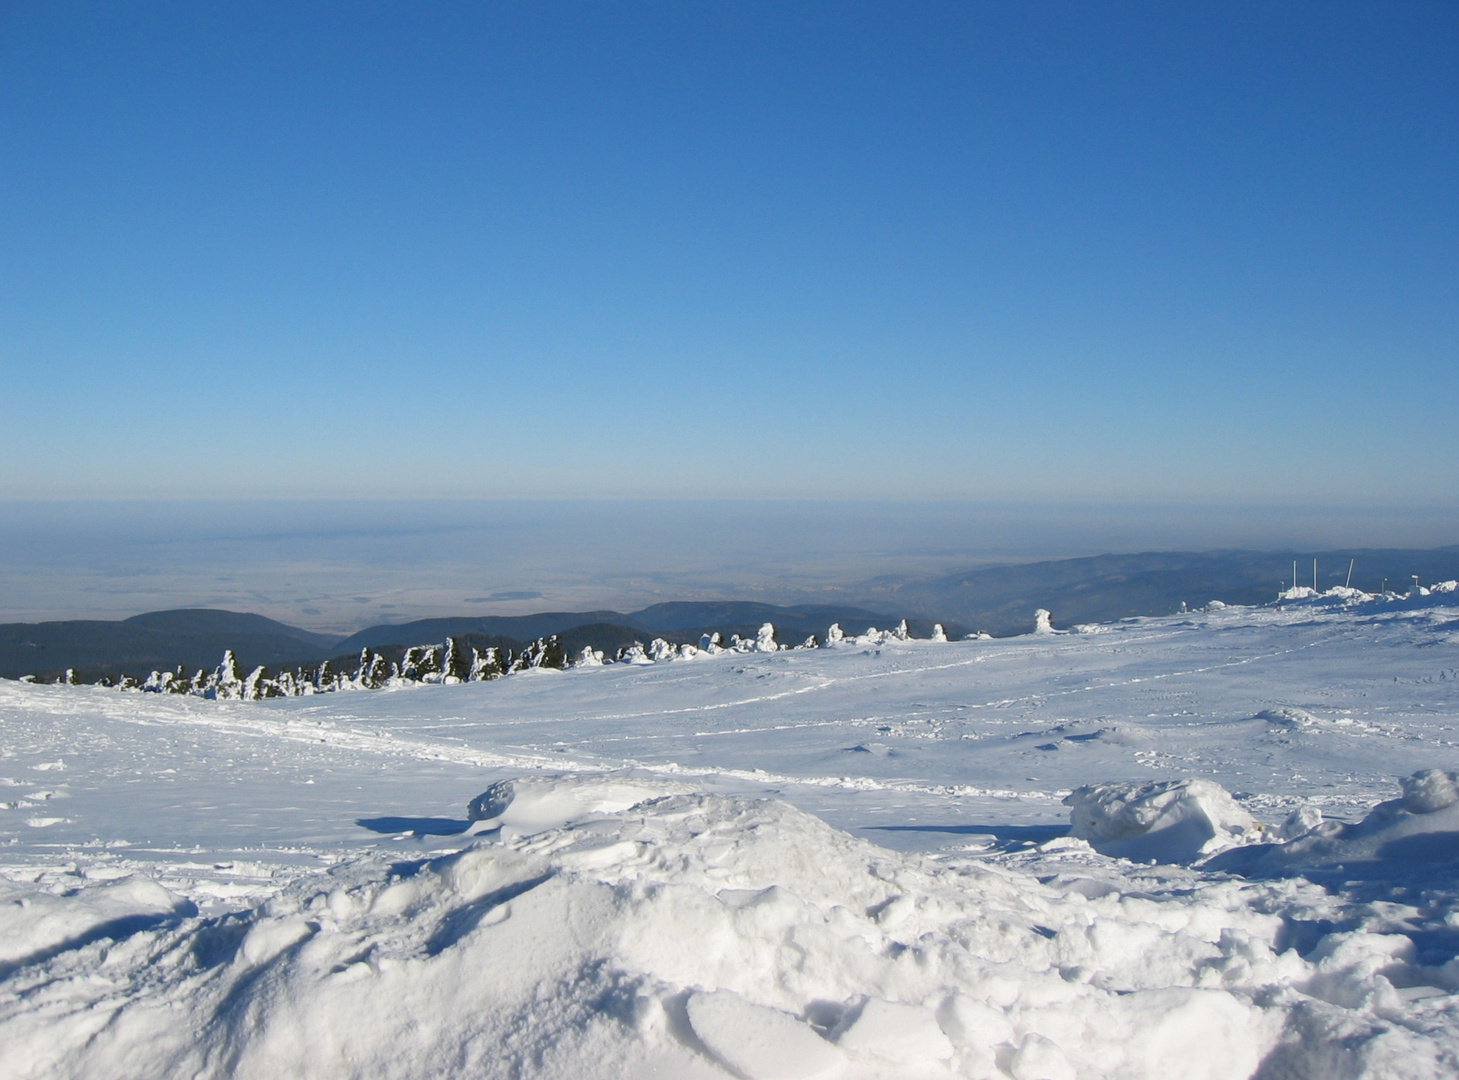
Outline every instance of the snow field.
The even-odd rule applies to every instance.
[[[1450,593],[1405,598],[1297,597],[1274,609],[1219,608],[1081,633],[953,643],[905,641],[524,673],[489,682],[248,703],[0,683],[0,1077],[984,1077],[1032,1080],[1108,1077],[1452,1077],[1459,1072],[1459,696],[1459,612]]]

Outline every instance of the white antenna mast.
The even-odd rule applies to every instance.
[[[1318,591],[1318,561],[1314,556],[1313,563],[1313,589],[1314,593]]]
[[[1350,586],[1355,560],[1355,558],[1350,558],[1350,565],[1345,584],[1345,588],[1349,588]]]

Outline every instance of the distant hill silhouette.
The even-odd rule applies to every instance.
[[[31,673],[50,680],[71,667],[86,679],[124,674],[144,675],[151,669],[169,669],[181,664],[188,670],[216,667],[225,649],[232,649],[244,667],[308,662],[333,653],[338,639],[297,628],[254,614],[204,609],[185,609],[149,613],[118,621],[86,620],[0,624],[0,677],[14,678]]]

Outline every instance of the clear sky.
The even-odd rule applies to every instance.
[[[1459,5],[1452,3],[709,3],[4,3],[0,21],[0,497],[768,497],[1459,502]]]

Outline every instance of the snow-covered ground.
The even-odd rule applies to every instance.
[[[1443,771],[1459,768],[1459,593],[1400,599],[1332,595],[1004,640],[904,642],[520,673],[490,682],[242,702],[0,682],[0,1077],[623,1077],[1322,1077],[1459,1076],[1459,786]]]

